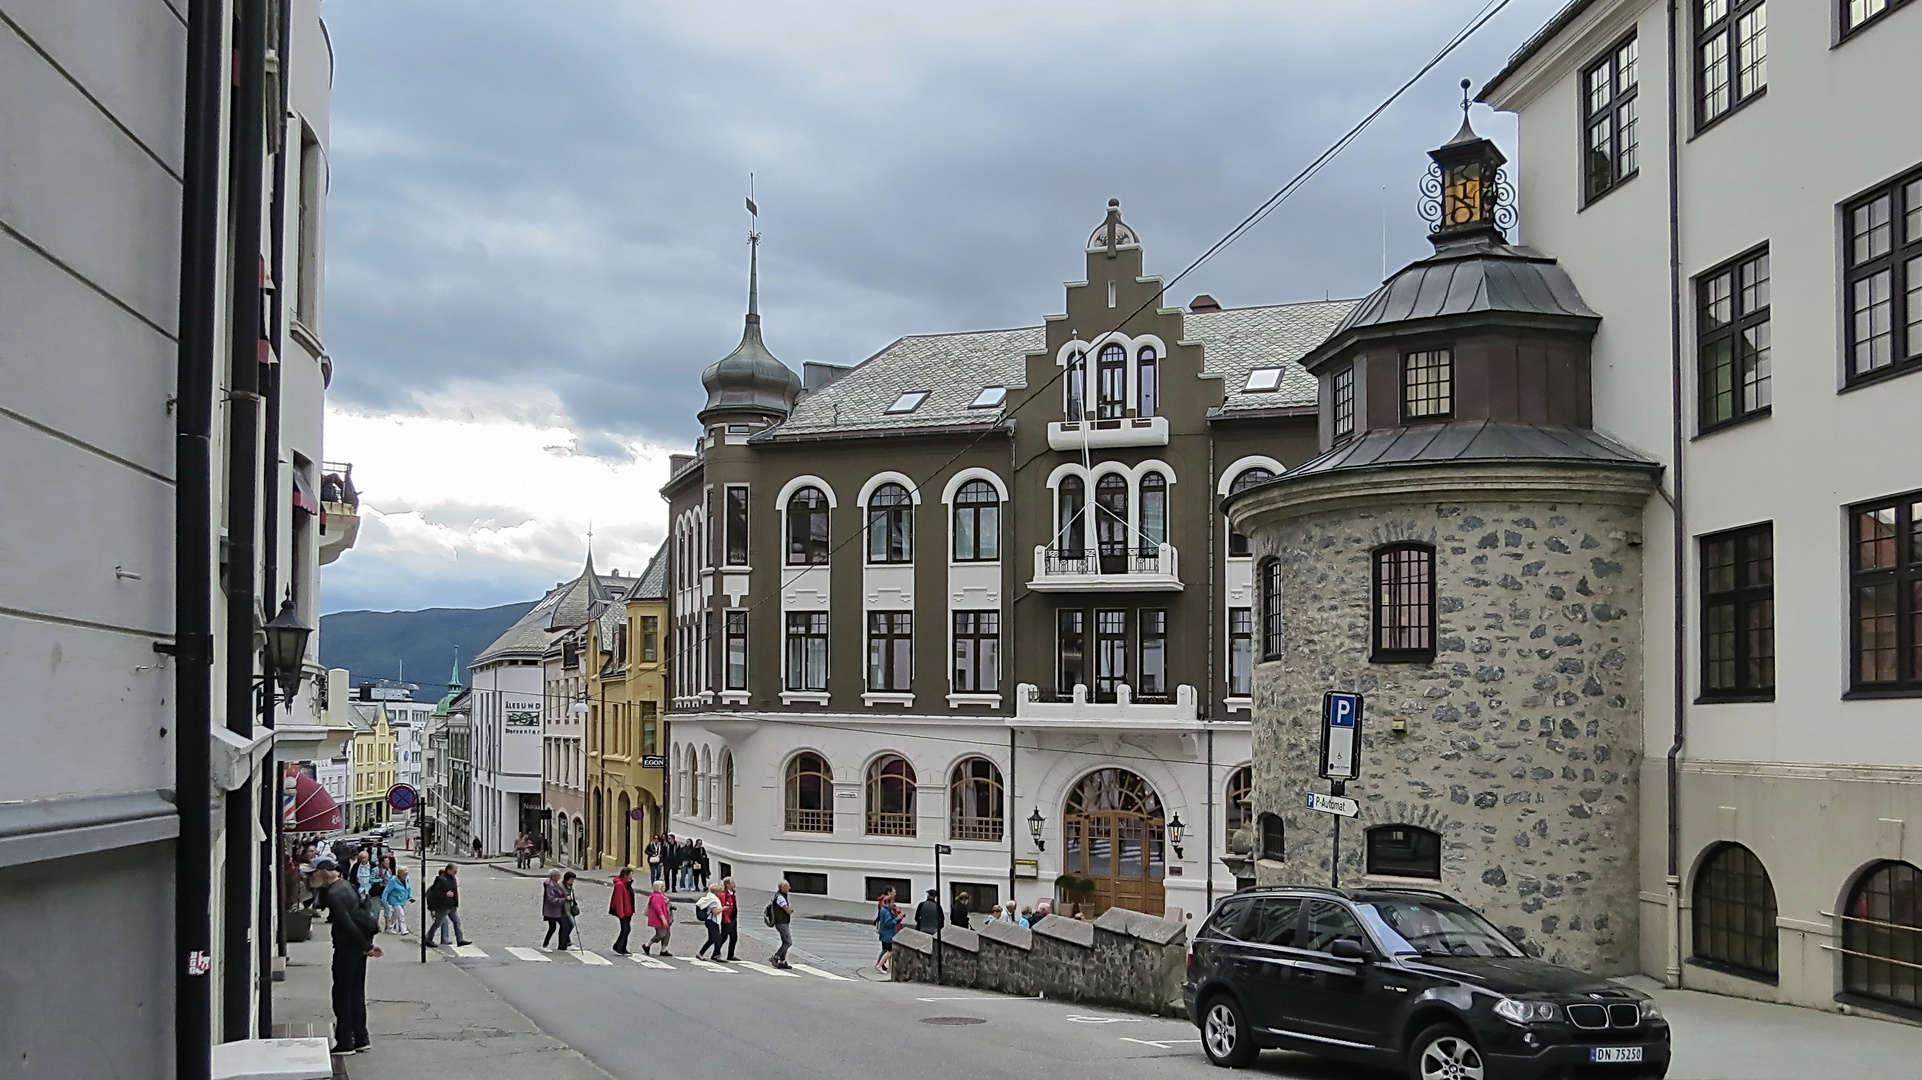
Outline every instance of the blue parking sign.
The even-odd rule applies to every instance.
[[[1331,691],[1324,694],[1322,716],[1323,725],[1320,776],[1333,780],[1353,780],[1359,775],[1359,730],[1363,711],[1362,696],[1357,693]]]

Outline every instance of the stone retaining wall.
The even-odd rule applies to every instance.
[[[943,931],[940,984],[1112,1006],[1162,1015],[1186,1016],[1181,999],[1186,949],[1185,929],[1182,923],[1116,908],[1089,923],[1051,915],[1031,929],[983,920],[972,931],[950,926]],[[936,942],[932,935],[904,929],[897,936],[893,969],[895,981],[936,983]]]

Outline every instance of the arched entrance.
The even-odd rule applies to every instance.
[[[1092,917],[1112,906],[1160,916],[1165,910],[1166,851],[1163,808],[1154,789],[1136,773],[1116,768],[1103,768],[1084,777],[1070,792],[1063,812],[1065,872],[1094,882],[1093,893],[1064,898],[1080,904],[1083,912]]]

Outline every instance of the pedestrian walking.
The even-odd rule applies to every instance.
[[[566,911],[567,894],[562,882],[562,872],[556,869],[551,871],[542,888],[542,915],[547,927],[541,948],[545,951],[558,931],[563,952],[567,949],[570,941],[570,928],[562,924]]]
[[[643,946],[643,953],[651,955],[653,946],[660,945],[660,956],[670,956],[669,943],[673,919],[673,909],[666,892],[665,881],[657,880],[652,883],[652,888],[647,907],[647,920],[654,933],[651,940]]]
[[[791,930],[793,907],[789,897],[790,883],[783,878],[778,884],[776,893],[767,906],[764,916],[767,925],[776,930],[780,943],[779,947],[769,960],[771,966],[784,970],[790,967],[786,957],[793,944]]]
[[[355,853],[344,875],[349,884],[364,897],[370,895],[376,870],[372,862],[369,850],[363,847]]]
[[[711,868],[710,857],[702,839],[694,840],[693,862],[696,878],[695,887],[705,889],[708,885]]]
[[[924,900],[916,907],[914,915],[915,929],[923,933],[934,934],[942,928],[944,918],[936,889],[928,889]]]
[[[531,842],[530,838],[526,832],[521,832],[517,837],[514,843],[514,847],[517,868],[526,869],[530,864]]]
[[[585,949],[580,943],[577,928],[580,909],[576,893],[577,875],[572,871],[568,871],[563,874],[562,885],[565,896],[561,927],[562,937],[561,950],[566,951],[571,940],[575,949]]]
[[[619,922],[619,933],[613,944],[612,951],[619,955],[629,955],[627,945],[636,904],[632,886],[633,867],[625,865],[618,873],[613,883],[608,913]]]
[[[875,965],[876,972],[885,974],[889,972],[895,939],[902,922],[899,910],[895,903],[895,891],[889,887],[879,896],[875,920],[880,946],[880,952]]]
[[[472,857],[479,860],[482,856],[483,848],[481,840],[477,837],[472,839],[471,846]]]
[[[459,895],[457,881],[457,865],[450,863],[443,868],[425,895],[425,905],[433,920],[428,932],[428,944],[449,945],[448,931],[451,925],[453,944],[468,945],[459,916]]]
[[[369,1047],[365,1002],[367,959],[382,956],[382,950],[373,942],[379,928],[371,911],[364,905],[364,896],[342,878],[333,860],[321,860],[315,864],[309,883],[321,896],[321,904],[327,909],[333,946],[332,969],[332,1000],[335,1016],[335,1040],[330,1052],[337,1055],[355,1054]]]
[[[956,894],[950,910],[950,923],[959,928],[966,929],[970,928],[969,918],[970,914],[971,894],[965,891]]]
[[[738,919],[739,901],[733,877],[724,878],[721,887],[722,908],[721,915],[722,939],[727,948],[727,960],[731,962],[735,961],[739,937],[739,923]]]
[[[648,843],[644,850],[646,858],[648,874],[646,881],[651,882],[663,879],[661,862],[663,843],[663,838],[659,833]]]
[[[667,833],[663,840],[662,863],[662,874],[657,880],[662,880],[670,891],[679,887],[680,860],[677,842],[673,834]]]
[[[695,913],[707,932],[707,939],[697,952],[697,958],[705,957],[710,949],[718,959],[722,938],[721,919],[721,886],[715,885],[708,891],[702,893],[695,902]]]
[[[407,905],[412,901],[413,895],[407,868],[396,866],[385,887],[383,899],[388,911],[386,930],[397,935],[405,935],[410,932],[407,923]]]

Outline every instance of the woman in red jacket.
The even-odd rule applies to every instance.
[[[628,955],[627,945],[629,936],[631,920],[635,912],[635,899],[631,885],[632,867],[623,867],[614,879],[609,914],[619,921],[620,931],[611,951],[621,955]]]

